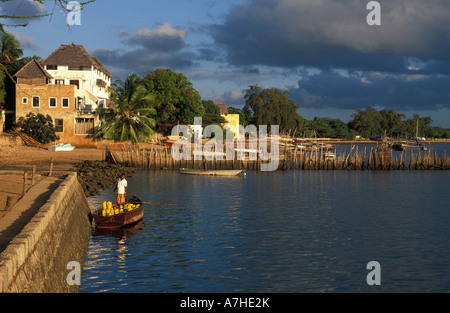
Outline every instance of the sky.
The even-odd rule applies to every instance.
[[[244,91],[251,85],[288,90],[292,99],[300,106],[298,113],[308,120],[317,117],[339,118],[347,123],[358,110],[371,106],[377,109],[392,109],[405,114],[409,119],[413,113],[432,117],[434,126],[450,128],[450,16],[450,3],[446,0],[380,0],[380,25],[369,25],[366,18],[375,12],[367,0],[107,0],[98,0],[87,5],[80,13],[81,24],[68,27],[66,17],[59,8],[54,8],[52,0],[45,0],[43,5],[31,0],[0,1],[1,13],[24,15],[53,12],[52,16],[28,20],[28,27],[6,27],[21,43],[25,56],[39,55],[44,59],[62,44],[82,44],[91,55],[95,55],[114,76],[113,80],[126,78],[129,73],[145,74],[158,68],[167,68],[185,75],[199,92],[203,100],[211,100],[240,108],[245,104]],[[7,24],[20,22],[8,20]]]

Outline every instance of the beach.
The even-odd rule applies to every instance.
[[[28,171],[27,190],[31,187],[33,166],[36,166],[35,182],[39,181],[42,177],[48,176],[53,159],[53,164],[52,171],[53,175],[62,175],[71,172],[74,164],[86,160],[103,160],[104,150],[92,148],[77,148],[73,151],[69,152],[53,152],[39,148],[23,146],[0,146],[0,219],[8,212],[5,210],[7,197],[10,197],[11,205],[17,202],[23,194],[24,182],[24,171]]]

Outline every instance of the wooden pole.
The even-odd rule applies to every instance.
[[[28,178],[28,174],[25,170],[24,174],[23,185],[23,194],[25,194],[27,190],[27,182]]]
[[[51,177],[52,176],[53,166],[53,159],[52,157],[49,171],[49,175],[47,176]]]
[[[31,185],[33,186],[35,183],[35,179],[36,167],[37,166],[33,165],[32,176],[32,180]]]

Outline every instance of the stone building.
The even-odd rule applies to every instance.
[[[74,145],[93,145],[92,137],[101,123],[95,109],[111,106],[107,89],[111,84],[112,75],[108,72],[96,57],[91,56],[82,45],[69,44],[71,45],[62,45],[40,64],[35,59],[31,61],[15,74],[16,82],[16,122],[19,123],[31,112],[38,114],[50,115],[53,119],[57,134],[60,138],[59,142],[70,143]]]

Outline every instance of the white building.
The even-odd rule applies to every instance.
[[[62,85],[76,85],[77,89],[76,98],[77,98],[76,109],[86,114],[94,112],[98,107],[102,108],[108,106],[109,96],[107,89],[111,84],[112,76],[95,56],[91,56],[82,45],[77,45],[73,44],[67,45],[62,45],[41,63],[41,64],[52,77],[49,84]]]

